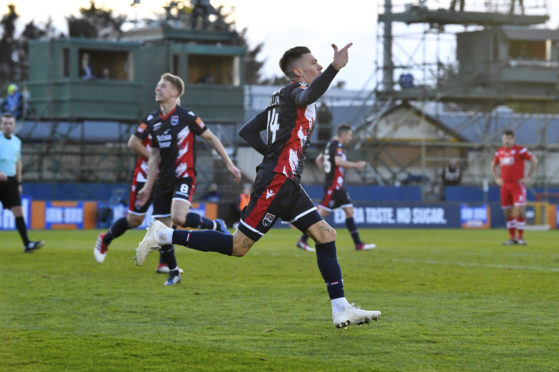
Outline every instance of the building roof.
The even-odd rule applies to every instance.
[[[506,114],[492,117],[490,122],[487,124],[487,118],[479,116],[475,117],[465,113],[449,113],[439,115],[439,120],[446,126],[458,132],[470,142],[482,142],[487,139],[490,142],[499,142],[501,134],[506,130],[510,129],[515,132],[516,141],[525,145],[551,144],[555,144],[559,143],[559,116],[543,115]]]
[[[407,102],[402,103],[394,106],[387,111],[383,116],[384,117],[402,108],[408,109],[412,111],[417,115],[424,116],[425,120],[442,131],[455,138],[462,142],[469,141],[467,137],[459,131],[455,130],[452,126],[448,125],[440,120],[440,118],[431,114],[426,110],[425,111]]]
[[[465,141],[474,142],[500,142],[500,136],[504,131],[509,129],[514,131],[517,142],[525,145],[554,144],[559,144],[559,115],[545,114],[536,114],[514,113],[511,109],[497,108],[491,112],[490,120],[488,122],[488,116],[478,112],[448,111],[444,109],[444,105],[432,103],[425,106],[426,115],[437,119],[440,124],[455,132],[459,133]],[[414,103],[410,104],[420,110]]]
[[[504,27],[503,32],[506,38],[510,40],[527,41],[542,41],[551,40],[555,41],[559,40],[559,30],[544,29],[522,28],[512,28]]]

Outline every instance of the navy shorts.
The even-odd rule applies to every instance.
[[[172,200],[177,199],[186,201],[191,206],[191,200],[196,187],[194,178],[188,177],[186,178],[178,179],[173,183],[165,184],[158,182],[155,185],[152,193],[153,203],[153,218],[163,218],[171,216],[171,206]]]
[[[334,209],[352,206],[351,200],[345,188],[341,187],[337,189],[336,188],[324,186],[324,196],[321,202],[319,203],[319,207],[328,211],[332,211]]]
[[[249,203],[243,210],[239,226],[239,230],[253,241],[259,240],[274,224],[278,218],[291,223],[301,231],[306,232],[310,226],[322,220],[309,196],[301,186],[282,174],[260,169],[257,174]]]
[[[7,181],[0,181],[0,201],[5,209],[10,209],[14,207],[21,206],[21,198],[19,192],[19,186],[17,181],[15,177],[8,177]]]

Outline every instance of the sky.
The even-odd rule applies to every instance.
[[[223,5],[226,10],[232,9],[235,18],[237,31],[246,28],[249,44],[253,47],[262,41],[265,45],[259,59],[267,60],[262,70],[265,77],[282,75],[277,63],[283,52],[293,46],[300,45],[308,46],[321,65],[325,67],[332,61],[332,43],[337,44],[340,48],[349,42],[354,42],[349,51],[350,59],[348,65],[339,73],[337,79],[346,81],[346,89],[371,89],[376,79],[374,76],[376,55],[381,49],[376,46],[378,3],[384,4],[384,0],[283,0],[279,1],[263,0],[212,0],[213,6]],[[37,23],[44,23],[50,15],[58,29],[67,33],[65,17],[72,14],[77,14],[80,7],[89,7],[89,0],[56,0],[52,2],[41,0],[0,0],[0,12],[5,13],[6,5],[9,1],[14,2],[24,24],[33,19]],[[96,0],[96,5],[108,9],[112,9],[114,14],[123,14],[132,19],[152,18],[152,14],[161,12],[161,7],[169,0],[141,0],[139,5],[131,6],[132,0]],[[559,0],[547,0],[552,18],[549,26],[556,28],[559,22]],[[450,0],[428,0],[429,8],[447,7]],[[418,1],[410,0],[393,0],[394,4],[412,3]],[[466,0],[466,5],[475,3],[482,0]],[[45,9],[45,4],[57,4],[52,6]],[[532,0],[540,3],[546,0]],[[527,5],[531,0],[524,0]]]

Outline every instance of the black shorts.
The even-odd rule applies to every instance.
[[[0,181],[0,201],[5,209],[10,209],[14,207],[21,206],[21,197],[19,191],[19,186],[17,181],[15,177],[8,177],[7,181]]]
[[[191,206],[191,200],[196,187],[194,178],[188,177],[186,178],[179,179],[172,183],[165,184],[157,182],[152,193],[153,203],[153,218],[163,218],[171,216],[171,206],[172,200],[177,199],[186,201]]]
[[[334,209],[348,207],[352,206],[351,200],[347,192],[343,186],[337,189],[333,187],[324,186],[324,196],[322,200],[319,204],[319,207],[328,211],[332,211]]]
[[[137,182],[135,176],[131,183],[130,188],[129,208],[128,212],[137,215],[145,215],[152,201],[151,195],[149,200],[141,207],[136,206],[137,192],[142,189],[145,184],[144,182]]]
[[[249,203],[243,210],[239,226],[239,230],[253,241],[259,240],[274,224],[278,218],[291,223],[304,233],[309,227],[322,219],[312,201],[302,187],[282,174],[262,169],[258,171]]]

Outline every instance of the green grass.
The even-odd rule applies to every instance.
[[[30,236],[47,240],[44,249],[24,255],[17,232],[0,232],[0,371],[112,370],[117,371],[164,370],[252,371],[256,370],[303,371],[559,371],[559,232],[527,232],[528,246],[503,247],[499,243],[508,237],[504,230],[474,231],[452,230],[361,230],[362,238],[379,244],[376,250],[365,252],[353,251],[348,232],[339,229],[338,250],[348,300],[370,310],[382,310],[380,320],[368,326],[338,330],[333,327],[328,297],[313,254],[295,249],[296,230],[272,230],[243,258],[232,258],[213,253],[200,253],[177,246],[177,259],[185,272],[182,283],[173,287],[163,287],[164,276],[155,274],[156,255],[149,256],[144,267],[136,267],[133,261],[134,249],[144,232],[132,230],[113,242],[104,265],[95,263],[92,253],[97,231],[32,231]]]

